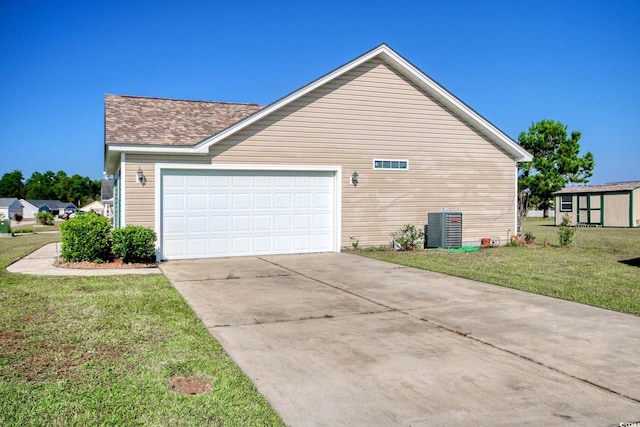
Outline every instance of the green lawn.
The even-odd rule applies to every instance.
[[[485,249],[471,253],[457,253],[433,250],[408,252],[361,251],[362,255],[396,263],[499,285],[636,315],[640,315],[640,228],[576,228],[574,244],[564,248],[558,247],[558,228],[552,225],[552,220],[528,218],[522,232],[532,232],[535,238],[536,247],[505,247]]]
[[[249,380],[212,337],[164,276],[61,277],[20,275],[6,272],[7,265],[46,243],[59,240],[59,235],[33,234],[0,240],[0,426],[146,425],[157,426],[250,425],[284,425],[279,417]],[[207,394],[185,395],[173,391],[170,386],[171,377],[196,377],[211,384],[211,389]]]

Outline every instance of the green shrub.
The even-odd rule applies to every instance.
[[[525,242],[528,244],[533,244],[535,240],[535,237],[532,232],[529,232],[525,233]]]
[[[562,219],[562,222],[559,227],[558,233],[560,246],[564,247],[570,245],[573,241],[575,230],[570,224],[571,220],[569,214],[565,214]]]
[[[402,250],[412,250],[417,248],[424,240],[424,234],[423,230],[417,228],[411,224],[406,224],[400,231],[393,234],[394,244],[397,247]]]
[[[140,226],[130,226],[123,228],[113,230],[113,254],[124,262],[141,262],[143,263],[155,261],[155,248],[156,234],[153,230]]]
[[[93,214],[74,217],[63,223],[60,228],[62,235],[62,256],[66,261],[73,262],[87,261],[94,262],[106,262],[112,260],[111,241],[111,226],[109,220],[105,217]]]
[[[44,211],[40,211],[36,216],[36,218],[37,222],[43,225],[54,225],[54,216],[50,212]]]

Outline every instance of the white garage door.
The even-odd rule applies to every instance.
[[[162,172],[161,231],[161,249],[163,257],[171,259],[323,252],[334,250],[335,211],[334,192],[334,172],[181,171],[177,170]]]

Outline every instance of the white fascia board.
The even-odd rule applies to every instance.
[[[131,154],[157,154],[180,155],[204,155],[208,153],[208,147],[201,150],[195,150],[193,146],[149,146],[139,145],[120,144],[116,145],[106,145],[105,162],[105,170],[112,173],[116,168],[117,162],[121,155],[126,153]]]
[[[107,145],[107,152],[125,152],[131,154],[137,153],[160,154],[200,154],[205,153],[208,151],[196,150],[195,146],[170,146],[148,145],[137,145],[120,144],[116,145]]]

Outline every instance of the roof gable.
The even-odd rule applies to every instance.
[[[386,45],[383,44],[374,49],[281,99],[271,104],[255,114],[206,139],[194,148],[203,150],[223,139],[241,130],[268,115],[355,68],[362,64],[375,58],[380,58],[448,108],[469,122],[473,127],[493,141],[520,162],[532,161],[532,155],[525,150],[517,143],[472,109]]]
[[[19,203],[18,199],[16,198],[0,198],[0,208],[7,208],[16,203],[16,202]]]
[[[170,146],[149,142],[109,143],[108,134],[105,141],[107,145],[105,162],[110,171],[117,161],[116,156],[121,152],[191,154],[207,154],[211,146],[238,132],[281,109],[318,88],[341,76],[368,61],[379,58],[431,96],[511,156],[518,162],[532,161],[532,155],[499,129],[386,45],[382,44],[359,57],[286,96],[263,108],[256,108],[253,113],[244,117],[222,129],[217,129],[194,145],[186,147],[184,143]],[[166,128],[165,132],[171,133],[171,128]]]

